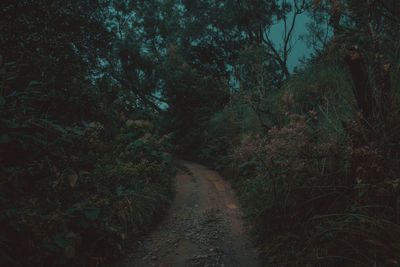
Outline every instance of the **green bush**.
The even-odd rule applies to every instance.
[[[55,266],[60,265],[89,266],[109,264],[124,252],[124,248],[132,239],[155,223],[161,213],[167,208],[172,195],[171,177],[175,174],[170,163],[168,136],[158,136],[151,121],[126,119],[122,112],[123,108],[118,101],[108,102],[101,101],[107,95],[94,85],[81,84],[85,89],[70,102],[61,96],[58,100],[66,106],[71,105],[71,110],[76,110],[75,101],[86,107],[86,112],[78,117],[99,119],[89,122],[69,117],[63,110],[55,109],[53,93],[47,94],[47,84],[40,82],[29,82],[26,88],[22,88],[18,91],[12,90],[22,76],[3,76],[1,82],[0,110],[2,117],[0,123],[1,130],[0,135],[1,149],[0,170],[1,182],[0,186],[1,228],[1,260],[3,266]],[[47,105],[48,113],[42,113],[41,108]],[[138,117],[134,112],[130,112],[130,118]],[[15,63],[9,63],[8,67],[13,67]]]

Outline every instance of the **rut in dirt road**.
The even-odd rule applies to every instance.
[[[215,266],[238,267],[242,266],[251,267],[261,266],[256,251],[245,232],[245,228],[243,224],[242,215],[230,184],[222,179],[218,173],[197,164],[185,162],[182,164],[187,167],[191,174],[181,172],[176,177],[177,193],[169,214],[156,230],[147,236],[132,249],[136,251],[125,260],[123,266],[156,266],[160,267],[173,266]]]

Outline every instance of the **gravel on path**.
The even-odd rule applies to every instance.
[[[246,232],[242,214],[233,190],[228,182],[224,180],[218,173],[198,164],[186,162],[181,163],[188,169],[190,174],[182,171],[178,173],[176,177],[177,193],[168,216],[159,224],[158,228],[133,245],[132,250],[135,251],[124,260],[122,266],[131,267],[145,267],[149,266],[164,267],[178,267],[197,266],[254,267],[261,266],[257,251]]]

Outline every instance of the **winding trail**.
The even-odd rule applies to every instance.
[[[233,191],[229,183],[223,180],[218,173],[198,164],[186,162],[181,162],[191,173],[179,172],[176,177],[177,193],[169,214],[160,224],[157,229],[136,243],[133,249],[134,253],[128,256],[124,261],[122,266],[131,267],[136,266],[140,267],[145,266],[170,267],[193,266],[257,267],[262,265],[257,257],[257,252],[246,233],[242,215]]]

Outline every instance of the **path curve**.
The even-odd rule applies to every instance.
[[[246,232],[240,209],[230,184],[221,177],[218,173],[198,164],[186,162],[180,162],[188,169],[190,173],[179,172],[176,177],[177,193],[168,216],[160,224],[157,229],[136,243],[133,248],[135,252],[126,258],[122,266],[128,267],[145,266],[168,267],[200,266],[251,267],[261,266],[256,250],[252,245]]]

